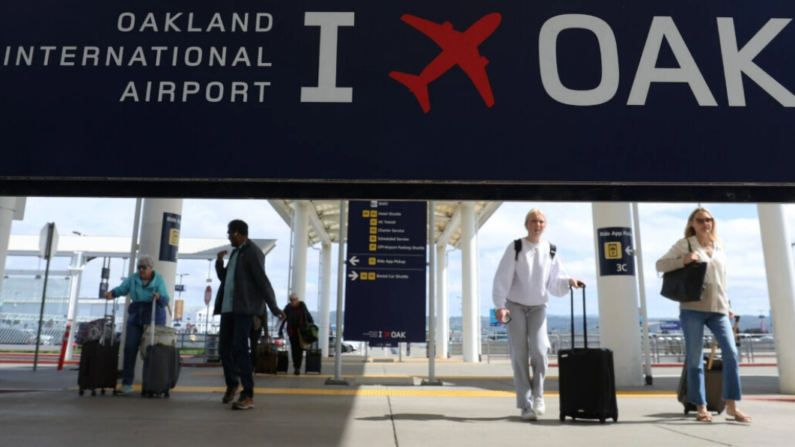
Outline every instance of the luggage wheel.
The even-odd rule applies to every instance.
[[[604,417],[600,417],[599,420],[601,424],[605,424],[606,420]]]
[[[91,390],[91,396],[96,396],[96,390]]]
[[[83,396],[85,391],[84,389],[80,388],[79,391],[79,396]]]
[[[168,398],[170,397],[170,393],[168,392],[166,392],[163,394],[164,398]]]
[[[100,395],[105,395],[105,389],[101,389],[100,393],[102,394]]]
[[[612,416],[613,422],[617,422],[618,421],[618,417],[617,416],[613,416],[613,418]]]
[[[565,416],[562,412],[559,417],[561,422],[565,422]]]

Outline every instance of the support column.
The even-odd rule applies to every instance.
[[[291,290],[296,293],[301,301],[306,301],[306,281],[309,220],[308,209],[309,204],[305,201],[298,201],[295,203],[294,222],[294,239],[292,259],[293,261],[292,269],[293,267]]]
[[[324,357],[329,356],[329,341],[330,311],[330,282],[331,272],[332,244],[328,243],[323,243],[321,253],[322,260],[321,297],[318,310],[319,316],[319,322],[318,326],[319,332],[319,345]]]
[[[0,291],[2,287],[3,280],[7,255],[12,223],[17,205],[17,198],[13,197],[0,197]]]
[[[780,392],[784,394],[795,394],[795,279],[793,275],[793,259],[790,240],[783,208],[781,204],[758,204],[758,210],[766,272],[777,358]]]
[[[436,245],[437,255],[437,307],[436,346],[437,358],[447,358],[448,354],[449,326],[449,303],[447,293],[447,267],[448,259],[445,245]]]
[[[599,328],[602,347],[610,349],[614,351],[615,381],[617,387],[643,386],[641,343],[638,319],[638,290],[634,270],[634,261],[630,251],[623,259],[633,263],[632,274],[623,274],[617,275],[600,269],[600,251],[598,234],[600,229],[614,227],[626,228],[630,232],[629,239],[632,240],[631,234],[632,222],[630,203],[611,202],[613,203],[593,203],[593,224],[596,235],[597,273],[597,290],[599,298]],[[628,248],[622,245],[620,249],[622,256]],[[578,301],[575,301],[575,306],[579,306]]]
[[[463,362],[478,362],[479,339],[477,318],[479,314],[477,307],[477,264],[476,223],[473,203],[464,201],[461,205],[461,222],[462,230],[461,239],[462,261],[462,281],[463,303],[462,315],[463,325]]]
[[[73,255],[69,269],[73,274],[70,289],[69,301],[67,315],[67,324],[71,326],[64,356],[65,360],[73,360],[73,356],[72,347],[77,327],[76,321],[78,314],[79,295],[83,269],[85,265],[82,252],[78,252]]]
[[[168,293],[171,299],[170,304],[171,312],[167,311],[166,318],[167,326],[171,326],[173,315],[173,302],[175,298],[175,288],[177,267],[175,250],[178,249],[179,235],[179,223],[176,227],[176,235],[168,228],[176,223],[170,219],[174,218],[181,223],[182,199],[148,199],[143,200],[143,208],[138,256],[146,254],[152,256],[154,260],[154,268],[165,280]],[[140,383],[143,362],[139,359],[136,363],[136,383]],[[137,262],[137,259],[130,259],[131,263]]]

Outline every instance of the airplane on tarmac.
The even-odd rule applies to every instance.
[[[494,98],[485,68],[489,61],[479,53],[478,46],[495,31],[501,21],[501,15],[497,13],[492,13],[483,17],[464,32],[455,31],[451,22],[439,24],[408,14],[402,15],[401,20],[415,28],[433,40],[444,51],[428,64],[418,76],[394,71],[390,72],[389,76],[409,88],[418,100],[424,112],[429,113],[430,105],[427,86],[457,64],[466,73],[477,89],[487,106],[491,107],[494,103]]]

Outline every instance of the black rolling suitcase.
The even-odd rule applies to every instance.
[[[312,372],[320,374],[322,366],[322,353],[321,349],[317,348],[317,342],[307,351],[305,369],[306,374]]]
[[[583,312],[585,348],[574,348],[574,289],[571,290],[572,313],[571,317],[572,349],[559,351],[560,420],[564,421],[567,416],[573,419],[598,419],[602,424],[609,418],[618,421],[618,411],[616,397],[614,372],[613,355],[612,351],[608,349],[587,349],[587,328],[585,306],[585,288],[583,284]]]
[[[107,316],[107,301],[105,307],[105,321],[103,327],[102,335],[99,340],[90,340],[83,343],[80,359],[78,378],[79,395],[82,396],[86,390],[90,390],[93,397],[98,388],[104,396],[106,388],[114,392],[117,384],[118,368],[119,345],[115,339],[115,314],[116,308],[114,299],[112,316]],[[111,329],[109,338],[106,335],[105,325],[110,325]]]
[[[175,346],[159,344],[155,344],[155,319],[156,303],[152,304],[152,318],[150,326],[152,344],[146,348],[146,356],[144,360],[142,384],[142,396],[154,397],[161,395],[165,397],[170,397],[170,391],[175,387],[178,380],[181,366],[181,361],[179,351]]]
[[[287,373],[289,366],[289,361],[288,354],[287,350],[283,347],[278,350],[277,355],[277,360],[276,373]]]

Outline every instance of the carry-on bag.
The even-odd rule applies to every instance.
[[[79,396],[84,395],[85,390],[90,390],[92,397],[96,395],[97,388],[104,396],[106,388],[115,392],[117,381],[118,369],[119,344],[115,339],[115,325],[116,303],[114,299],[112,315],[108,315],[107,311],[108,301],[105,305],[105,316],[100,324],[96,325],[102,327],[100,338],[96,340],[88,340],[83,343],[80,359],[78,378]]]
[[[257,347],[257,359],[255,367],[255,373],[260,374],[274,374],[277,372],[278,360],[278,348],[275,343],[260,343]]]
[[[288,373],[289,361],[288,352],[283,345],[277,352],[277,360],[276,373]]]
[[[179,350],[174,346],[162,344],[156,344],[155,327],[155,318],[156,304],[153,300],[152,309],[152,323],[148,328],[150,335],[151,344],[146,348],[146,355],[144,359],[142,390],[142,396],[154,397],[162,395],[167,398],[170,396],[170,391],[175,387],[179,377],[181,366],[181,361]]]
[[[583,326],[584,348],[575,348],[574,335],[574,290],[571,288],[571,302],[572,308],[571,319],[572,347],[566,350],[560,350],[558,354],[559,370],[560,405],[560,420],[564,421],[567,416],[573,419],[598,419],[602,424],[609,418],[618,421],[618,412],[615,386],[613,352],[608,349],[588,349],[587,344],[587,330],[585,300],[585,285],[581,284],[583,291]]]
[[[722,360],[715,357],[717,346],[717,340],[713,339],[710,355],[704,355],[703,375],[704,373],[705,394],[708,412],[715,412],[720,415],[725,409],[727,403],[723,400],[722,383],[723,385],[722,368]],[[684,413],[687,415],[691,411],[697,411],[697,406],[688,401],[687,384],[687,361],[685,361],[677,390],[677,396],[678,400],[684,407]],[[736,316],[735,322],[733,328],[734,334],[736,339],[740,316]]]
[[[317,348],[316,342],[307,352],[305,367],[305,372],[308,373],[312,372],[320,374],[322,366],[322,353],[321,349]]]

